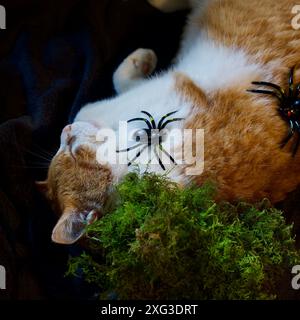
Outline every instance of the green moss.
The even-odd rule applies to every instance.
[[[170,182],[164,177],[146,173],[142,178],[135,174],[129,174],[117,188],[118,204],[101,219],[87,228],[87,232],[94,257],[86,254],[70,260],[68,274],[77,275],[79,268],[87,281],[98,285],[104,299],[109,291],[116,291],[120,299],[271,299],[276,297],[276,284],[284,271],[300,261],[299,255],[295,248],[290,226],[286,225],[281,212],[270,207],[267,202],[254,206],[243,203],[232,205],[228,203],[216,204],[213,199],[214,189],[211,185],[182,189]]]

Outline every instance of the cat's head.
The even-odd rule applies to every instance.
[[[97,218],[101,213],[102,205],[105,203],[108,191],[111,185],[112,179],[111,169],[107,166],[98,163],[96,158],[97,146],[96,136],[98,128],[92,124],[83,122],[77,122],[73,124],[66,126],[61,135],[61,141],[60,148],[52,160],[49,169],[46,181],[41,182],[37,182],[37,186],[46,196],[52,205],[54,210],[60,217],[52,233],[52,240],[57,243],[64,244],[71,244],[78,240],[83,234],[86,225]]]

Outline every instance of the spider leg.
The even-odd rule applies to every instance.
[[[296,66],[292,67],[290,71],[289,82],[289,95],[290,97],[293,96],[294,90],[294,73],[295,67]]]
[[[155,146],[154,151],[155,155],[158,160],[159,164],[164,171],[166,170],[164,165],[161,160],[157,151],[157,146]]]
[[[168,124],[173,122],[178,121],[184,120],[184,118],[175,118],[168,120],[161,125],[160,130],[163,130]]]
[[[178,112],[178,109],[177,111],[171,112],[167,114],[161,118],[158,124],[158,128],[160,131],[161,127],[161,126],[165,119],[174,114]]]
[[[143,144],[141,143],[140,143],[136,145],[128,148],[126,149],[118,150],[115,152],[119,153],[124,152],[128,152],[137,148]]]
[[[283,89],[279,86],[275,84],[268,82],[252,82],[253,85],[266,86],[271,87],[277,90],[278,92],[279,94],[280,92],[281,97],[283,97],[285,93]]]
[[[284,148],[286,145],[290,140],[293,137],[294,133],[294,125],[292,121],[290,121],[290,127],[288,135],[287,134],[286,138],[283,139],[280,145],[280,148]]]
[[[247,90],[247,92],[262,94],[271,95],[277,97],[281,102],[282,96],[278,95],[278,93],[272,91],[264,90],[258,90],[250,89],[252,90]]]
[[[136,155],[128,164],[128,167],[131,166],[134,161],[140,157],[143,151],[147,148],[148,148],[148,145],[147,145],[143,147]]]
[[[150,131],[151,130],[153,129],[150,122],[146,119],[144,118],[134,118],[127,121],[127,123],[130,123],[136,121],[144,121],[147,125]]]
[[[153,117],[149,112],[145,111],[141,111],[141,113],[146,114],[149,118],[151,122],[152,128],[155,129],[156,129],[156,123]]]
[[[171,160],[176,166],[177,164],[173,157],[165,150],[161,144],[159,144],[159,147],[162,152],[168,157],[169,157],[170,161]]]

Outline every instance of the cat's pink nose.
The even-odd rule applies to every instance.
[[[63,130],[64,133],[69,133],[71,131],[72,127],[71,125],[69,125],[65,126],[65,128]]]

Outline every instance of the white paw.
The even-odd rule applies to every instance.
[[[164,12],[173,12],[179,10],[186,9],[190,7],[190,3],[189,0],[148,0],[149,3],[154,7]]]
[[[157,63],[157,57],[154,51],[149,49],[137,49],[133,54],[128,57],[133,63],[135,72],[140,75],[146,77],[152,74],[156,67]]]
[[[119,67],[117,72],[122,73],[123,78],[125,77],[131,79],[144,78],[148,76],[153,72],[156,67],[157,63],[157,59],[156,55],[153,50],[147,49],[137,49],[125,59]]]
[[[138,84],[140,80],[144,79],[148,76],[152,74],[157,64],[157,57],[153,50],[147,49],[138,49],[131,54],[123,61],[115,72],[113,76],[113,81],[115,89],[119,93],[125,92]]]
[[[171,2],[167,0],[147,0],[152,6],[160,10],[165,11],[167,6],[168,2]]]

